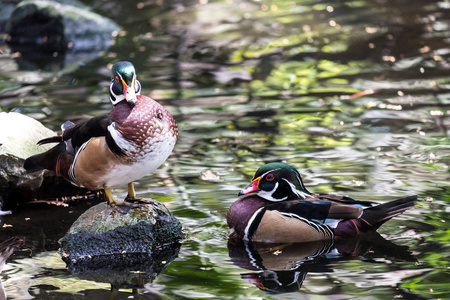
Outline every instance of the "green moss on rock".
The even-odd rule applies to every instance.
[[[167,209],[164,205],[156,201],[149,201],[152,203],[143,205],[139,208],[132,209],[126,214],[121,213],[105,203],[101,203],[91,208],[78,218],[66,234],[60,241],[63,258],[66,262],[73,262],[86,257],[90,257],[130,253],[152,253],[156,248],[181,241],[184,237],[182,231],[181,224]]]

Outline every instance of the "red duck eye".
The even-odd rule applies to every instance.
[[[119,83],[119,77],[117,76],[115,76],[115,82],[118,83]]]
[[[274,175],[273,174],[269,174],[266,176],[266,180],[269,181],[275,180],[274,179]]]

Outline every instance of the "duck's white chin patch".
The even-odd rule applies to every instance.
[[[267,200],[274,202],[278,202],[286,200],[288,197],[288,196],[281,198],[275,198],[272,196],[276,191],[279,185],[279,184],[277,181],[273,189],[269,191],[260,190],[257,194],[261,197]]]
[[[278,202],[283,201],[289,198],[289,195],[286,196],[282,198],[277,198],[273,196],[274,194],[277,190],[279,186],[279,182],[276,182],[273,189],[269,191],[260,190],[257,194],[261,197],[267,200],[274,202]],[[299,199],[304,199],[309,196],[308,195],[308,194],[304,192],[297,189],[296,189],[295,185],[291,183],[287,180],[283,178],[288,184],[290,187],[292,194],[296,195]]]

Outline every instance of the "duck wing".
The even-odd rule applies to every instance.
[[[277,210],[287,216],[295,217],[299,217],[313,221],[323,222],[327,219],[349,219],[358,218],[362,215],[364,208],[373,206],[373,202],[363,201],[357,201],[345,196],[322,194],[323,195],[313,194],[310,196],[303,200],[295,200],[279,202],[272,204],[266,208],[270,210]]]
[[[77,124],[73,124],[65,129],[62,134],[62,139],[65,141],[71,140],[72,146],[76,149],[82,146],[86,142],[93,137],[108,136],[108,127],[113,121],[109,114],[104,115],[98,116],[90,119],[84,122]]]
[[[123,150],[117,145],[108,130],[108,126],[112,123],[112,119],[109,114],[98,116],[79,124],[75,124],[69,121],[62,125],[62,135],[56,136],[43,139],[38,142],[39,145],[50,143],[59,143],[48,151],[34,155],[26,159],[23,167],[29,172],[37,171],[42,169],[46,169],[54,171],[59,175],[67,178],[67,171],[72,163],[75,155],[80,147],[94,137],[99,137],[104,136],[109,147],[113,152],[119,155],[124,154]]]

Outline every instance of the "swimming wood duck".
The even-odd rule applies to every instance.
[[[305,242],[356,236],[377,230],[383,223],[407,210],[415,205],[418,196],[410,196],[382,204],[366,201],[357,201],[349,197],[335,195],[310,193],[305,187],[298,171],[292,166],[282,163],[269,163],[259,168],[250,184],[238,194],[245,195],[232,204],[227,215],[227,222],[231,230],[230,237],[257,242],[280,243]]]
[[[43,153],[32,156],[26,159],[24,166],[27,171],[46,169],[54,171],[74,185],[92,190],[104,190],[108,203],[115,207],[122,207],[127,211],[131,207],[139,206],[129,202],[135,199],[135,192],[133,182],[154,171],[166,160],[171,153],[175,145],[178,131],[176,122],[168,111],[158,103],[148,97],[140,95],[141,85],[137,79],[134,66],[129,62],[118,62],[111,67],[112,79],[109,91],[113,109],[110,113],[95,117],[77,125],[68,121],[61,126],[62,130],[61,136],[52,137],[41,140],[37,144],[58,143],[55,147]],[[113,198],[110,188],[128,183],[128,194],[124,201],[119,201]]]

